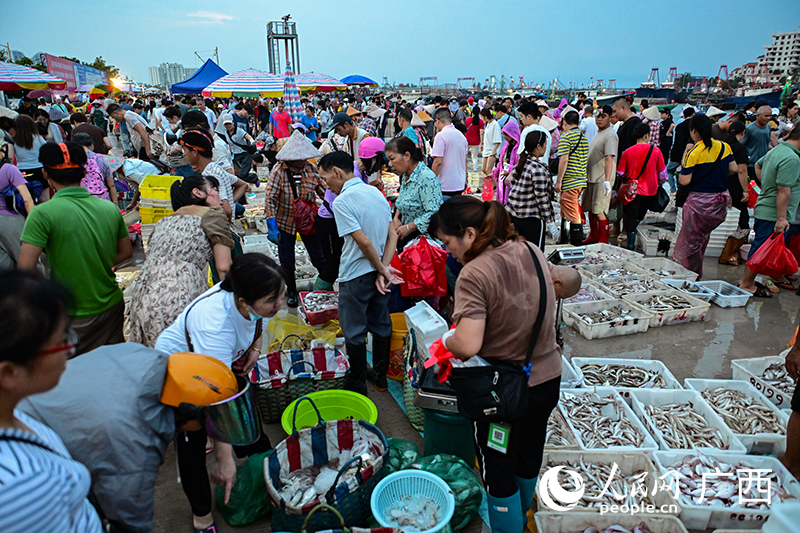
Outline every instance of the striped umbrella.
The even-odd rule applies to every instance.
[[[330,92],[347,89],[347,85],[337,79],[322,73],[309,72],[303,74],[297,75],[295,79],[298,87],[302,92],[309,91]]]
[[[7,91],[26,89],[54,89],[58,90],[66,88],[66,81],[41,71],[23,66],[5,62],[0,62],[0,90]]]
[[[254,69],[246,69],[222,77],[211,84],[202,91],[203,96],[209,97],[213,96],[226,97],[236,96],[253,97],[281,97],[284,89],[284,79],[277,75]]]
[[[291,68],[291,65],[287,64],[285,73],[283,93],[283,100],[285,104],[285,111],[291,115],[293,123],[298,122],[303,114],[303,110],[300,101],[299,91]]]

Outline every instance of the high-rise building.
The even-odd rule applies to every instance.
[[[773,43],[765,46],[765,54],[759,58],[759,65],[768,75],[768,81],[775,83],[784,75],[789,75],[794,71],[800,68],[800,31],[790,32],[776,33],[772,35]]]
[[[163,63],[158,66],[153,66],[149,67],[150,81],[151,85],[158,85],[166,87],[168,89],[171,85],[182,82],[190,77],[196,72],[197,68],[185,68],[182,64],[172,63]]]

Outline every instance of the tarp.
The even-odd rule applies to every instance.
[[[174,94],[200,94],[204,89],[217,80],[229,74],[209,58],[201,68],[196,71],[189,79],[171,86],[170,92]]]
[[[0,61],[0,90],[5,91],[11,91],[23,89],[64,89],[66,86],[66,81],[55,77],[49,74],[30,68],[11,63],[4,62]]]

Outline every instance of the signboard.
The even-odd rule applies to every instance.
[[[77,83],[77,86],[85,85],[89,85],[93,86],[99,84],[107,85],[109,82],[107,72],[103,71],[81,64],[73,63],[74,73],[74,77]]]
[[[47,72],[56,77],[66,81],[66,86],[64,90],[56,92],[62,93],[74,92],[77,86],[73,66],[73,62],[65,59],[48,54],[45,54],[45,58],[47,67]]]

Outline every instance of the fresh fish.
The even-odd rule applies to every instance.
[[[612,395],[602,396],[598,393],[590,391],[582,394],[561,393],[562,407],[570,424],[575,428],[578,437],[586,449],[607,448],[625,446],[640,447],[645,439],[644,433],[626,417],[623,402]]]
[[[581,320],[591,325],[595,324],[611,322],[618,320],[633,320],[634,318],[629,314],[631,310],[627,310],[618,305],[608,309],[586,313],[577,313]]]
[[[564,300],[564,304],[586,302],[593,301],[597,301],[601,299],[596,292],[586,287],[582,287],[576,294],[571,297]]]
[[[603,286],[608,288],[612,292],[620,296],[633,293],[641,293],[654,291],[663,289],[663,284],[654,278],[645,276],[633,277],[623,279],[612,279],[598,280]]]
[[[338,307],[338,293],[328,292],[311,292],[306,295],[304,299],[304,305],[307,311],[312,312],[321,311],[326,309]]]
[[[741,391],[721,387],[713,389],[706,389],[701,392],[702,396],[721,417],[729,428],[736,434],[749,435],[764,433],[786,435],[786,429],[776,413],[761,402]]]
[[[664,440],[669,448],[676,449],[687,449],[701,447],[721,449],[729,449],[729,444],[723,437],[719,429],[709,426],[704,416],[695,410],[690,402],[661,405],[663,406],[644,405],[644,411],[653,424],[661,433]]]
[[[580,368],[588,385],[599,386],[629,387],[636,388],[666,388],[667,384],[663,376],[655,371],[633,366],[621,364],[585,364]]]
[[[548,423],[545,446],[556,448],[577,448],[570,431],[563,422],[563,420],[555,409],[549,418]]]
[[[786,370],[784,363],[780,362],[769,365],[762,374],[762,379],[772,386],[789,395],[793,394],[797,382],[791,378]]]
[[[675,310],[688,309],[692,307],[692,305],[689,301],[682,297],[677,295],[654,295],[643,301],[637,301],[638,304],[652,311],[663,312]]]

